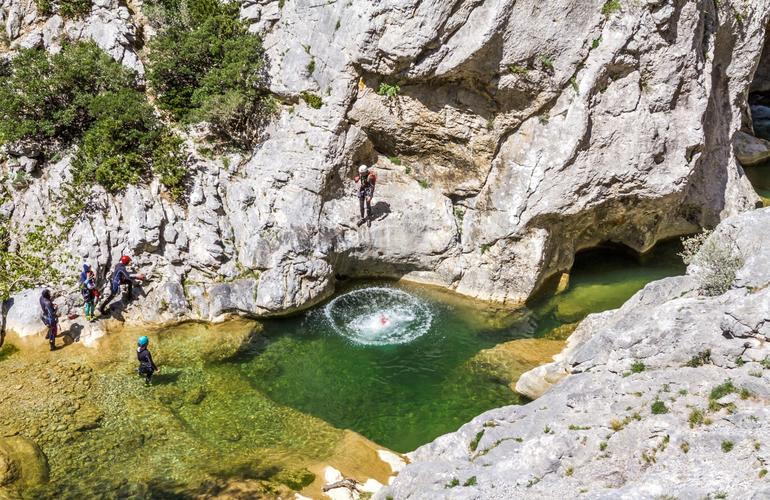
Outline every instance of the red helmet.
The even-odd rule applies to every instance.
[[[130,264],[131,260],[132,259],[128,256],[124,255],[120,258],[120,263],[124,265],[126,265]]]

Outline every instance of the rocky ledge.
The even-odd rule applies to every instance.
[[[710,238],[731,243],[744,260],[729,291],[716,297],[700,294],[699,268],[691,264],[686,275],[650,283],[619,309],[589,316],[569,339],[567,347],[553,363],[524,376],[519,386],[543,395],[527,405],[501,408],[484,413],[454,433],[448,434],[410,454],[412,461],[379,497],[408,498],[767,498],[770,493],[768,473],[770,431],[765,424],[770,416],[770,345],[754,336],[770,334],[767,312],[770,307],[770,208],[726,219]]]

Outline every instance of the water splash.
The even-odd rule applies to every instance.
[[[329,323],[336,332],[355,343],[365,345],[389,345],[409,343],[428,332],[432,323],[433,315],[428,304],[419,298],[401,290],[383,287],[369,287],[363,289],[355,290],[340,296],[328,303],[324,309],[324,313]]]

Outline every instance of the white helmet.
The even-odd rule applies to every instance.
[[[369,169],[370,168],[366,165],[363,164],[359,166],[358,171],[361,174],[367,173]]]

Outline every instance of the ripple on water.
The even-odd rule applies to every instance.
[[[429,305],[421,299],[404,291],[392,288],[378,287],[369,287],[349,292],[334,299],[327,304],[324,310],[325,317],[334,331],[355,343],[365,345],[385,345],[406,344],[420,337],[429,331],[433,320],[433,314]]]

